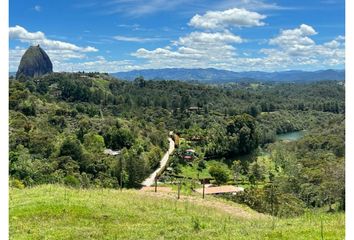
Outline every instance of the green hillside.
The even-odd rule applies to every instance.
[[[9,215],[10,227],[10,239],[298,239],[322,239],[339,239],[344,239],[345,218],[343,213],[325,214],[318,212],[307,213],[299,218],[285,219],[272,218],[245,208],[233,203],[211,198],[205,200],[195,197],[183,197],[179,200],[175,200],[175,195],[149,193],[135,190],[96,189],[76,189],[68,188],[57,185],[43,185],[32,188],[20,189],[10,189]],[[321,221],[323,231],[321,232]]]

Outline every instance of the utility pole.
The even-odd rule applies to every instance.
[[[157,175],[155,178],[155,192],[157,192]]]
[[[123,171],[121,171],[120,178],[120,189],[122,192],[123,184]]]
[[[203,200],[205,197],[205,179],[203,179]]]
[[[178,184],[178,194],[177,199],[180,199],[180,192],[181,184],[181,180]]]

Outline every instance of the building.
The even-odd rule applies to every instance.
[[[191,149],[187,149],[184,154],[184,157],[183,158],[188,161],[192,161],[194,158],[196,154],[195,150]]]
[[[233,194],[233,195],[239,192],[243,192],[245,188],[232,186],[230,185],[225,185],[223,186],[209,187],[205,187],[204,192],[204,194],[209,195],[207,194],[212,195],[229,194]],[[202,194],[203,192],[203,188],[198,188],[200,189],[196,189],[197,192]]]

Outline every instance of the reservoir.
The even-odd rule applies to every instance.
[[[285,141],[283,140],[290,141],[294,141],[298,140],[304,136],[305,132],[305,131],[301,130],[303,131],[298,131],[290,132],[282,134],[280,134],[276,135],[276,141]]]

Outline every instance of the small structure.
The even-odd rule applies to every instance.
[[[197,110],[202,109],[196,106],[192,106],[187,109],[192,112],[193,111],[199,111]]]
[[[241,187],[237,187],[229,185],[223,185],[225,186],[210,187],[206,187],[204,193],[207,194],[212,195],[229,194],[235,194],[239,192],[243,192],[244,190],[245,189]],[[198,188],[200,189],[196,189],[197,192],[202,194],[203,192],[203,188]]]
[[[196,153],[195,150],[191,149],[187,149],[184,154],[184,157],[183,158],[188,161],[193,160],[195,156]]]
[[[111,149],[106,149],[104,150],[104,154],[105,154],[113,156],[119,155],[121,152],[120,150],[116,151],[115,151]]]

